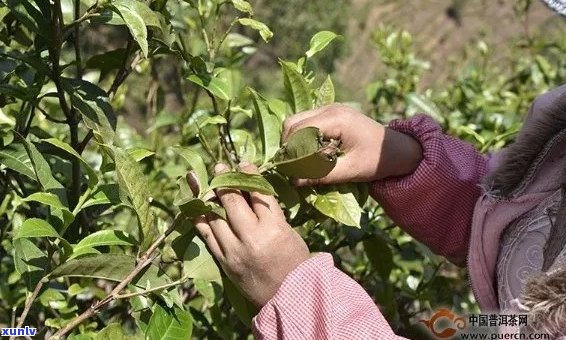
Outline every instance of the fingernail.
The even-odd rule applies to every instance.
[[[225,164],[221,163],[217,163],[214,167],[214,171],[215,173],[219,173],[223,172],[227,170],[227,166]]]
[[[239,166],[240,168],[247,167],[251,165],[252,164],[248,161],[245,161],[245,160],[241,162],[240,161]]]

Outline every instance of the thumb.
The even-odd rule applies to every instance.
[[[305,186],[325,185],[332,184],[336,184],[341,183],[348,182],[348,179],[335,168],[326,176],[320,178],[314,179],[299,178],[293,179],[293,184],[300,187]]]

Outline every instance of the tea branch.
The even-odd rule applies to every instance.
[[[158,254],[154,254],[158,248],[177,226],[176,220],[172,222],[172,223],[164,233],[159,236],[142,256],[138,258],[136,266],[107,296],[93,305],[91,307],[75,318],[64,327],[55,333],[50,339],[59,339],[61,338],[84,321],[93,316],[104,306],[118,299],[125,298],[119,293],[129,285],[133,279],[155,260]],[[152,291],[151,288],[148,293]]]

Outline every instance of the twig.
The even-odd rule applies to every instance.
[[[36,107],[46,118],[48,120],[55,123],[62,124],[67,124],[67,120],[61,120],[54,118],[47,113],[44,109],[39,106],[36,106]]]
[[[182,284],[188,280],[188,277],[186,277],[171,283],[156,287],[147,290],[125,294],[117,295],[113,298],[116,299],[124,299],[142,295],[144,295],[157,291],[165,289]]]
[[[19,328],[21,328],[24,323],[28,313],[33,303],[37,297],[43,286],[43,285],[47,278],[45,277],[44,277],[37,283],[34,289],[32,294],[26,301],[24,309],[19,319],[17,326]]]
[[[75,49],[75,62],[77,74],[77,79],[81,79],[83,74],[82,65],[82,61],[80,47],[80,31],[79,33],[80,25],[78,24],[74,26],[74,42],[73,42]],[[79,20],[80,12],[80,0],[74,0],[74,17],[75,21]]]
[[[226,131],[225,131],[228,138],[229,143],[236,161],[238,164],[240,161],[240,157],[239,157],[237,149],[231,135],[230,128],[231,108],[231,101],[229,101],[224,115],[226,119],[227,123],[225,124],[226,126]]]
[[[88,143],[92,138],[94,135],[93,130],[89,130],[87,134],[79,145],[78,149],[76,150],[79,154],[83,154],[82,153],[88,144]]]
[[[84,312],[75,318],[64,327],[55,333],[50,339],[58,339],[62,337],[81,323],[87,319],[93,316],[103,307],[107,304],[115,300],[121,291],[143,270],[149,265],[150,265],[157,256],[153,254],[157,248],[161,245],[166,238],[177,226],[176,219],[164,233],[160,235],[142,256],[138,259],[136,267],[103,299],[93,305]]]

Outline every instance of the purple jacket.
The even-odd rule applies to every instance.
[[[463,265],[467,263],[473,291],[483,311],[499,311],[496,272],[502,234],[509,225],[556,193],[562,183],[566,182],[566,84],[538,98],[532,106],[517,140],[512,146],[490,156],[481,155],[471,145],[443,134],[440,127],[428,116],[418,115],[408,121],[391,121],[389,128],[411,135],[421,143],[424,153],[423,161],[412,175],[401,178],[393,178],[373,183],[371,193],[395,222],[415,238],[456,264]],[[335,268],[329,254],[319,254],[308,260],[290,273],[277,293],[253,320],[254,334],[259,339],[370,339],[398,339],[368,295],[351,279]]]

